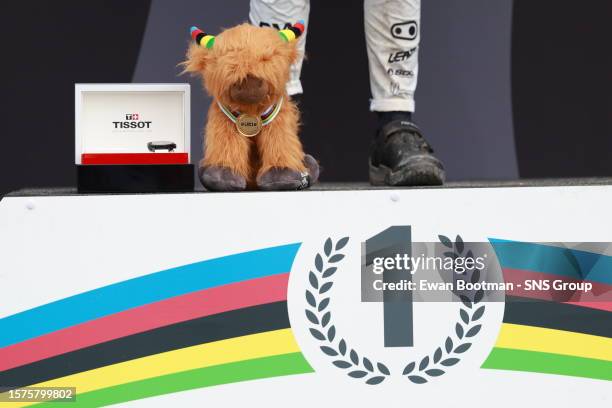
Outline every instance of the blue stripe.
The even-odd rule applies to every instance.
[[[177,267],[113,284],[66,298],[0,319],[0,348],[98,318],[154,302],[196,291],[223,285],[277,274],[290,272],[293,261],[301,244],[297,243],[237,254]]]
[[[511,268],[553,274],[580,280],[587,280],[607,284],[612,284],[612,257],[607,255],[585,251],[534,243],[528,243],[495,239],[490,239],[502,268]]]

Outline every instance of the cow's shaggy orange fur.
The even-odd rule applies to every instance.
[[[305,172],[304,153],[298,136],[299,110],[286,94],[285,86],[289,78],[291,64],[296,60],[298,53],[295,42],[283,42],[275,29],[258,27],[247,24],[242,24],[224,31],[217,36],[213,47],[209,49],[192,44],[188,49],[187,58],[183,64],[186,72],[202,75],[205,90],[214,98],[208,113],[208,119],[205,131],[205,151],[201,166],[220,166],[229,168],[246,179],[249,185],[253,186],[257,177],[272,168],[287,168],[301,172]],[[281,97],[284,98],[283,106],[277,117],[256,136],[248,138],[238,133],[234,124],[224,114],[217,105],[217,100],[233,110],[258,116],[271,105],[279,101]],[[269,91],[263,101],[254,105],[245,105],[233,100],[230,96],[230,89],[233,84],[243,81],[248,75],[259,78],[267,82]]]

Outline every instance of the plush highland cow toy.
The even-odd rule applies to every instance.
[[[319,170],[317,162],[310,156],[304,154],[298,135],[299,111],[286,92],[285,87],[289,77],[290,67],[298,55],[295,40],[304,32],[304,25],[300,22],[288,29],[279,31],[272,28],[260,27],[244,24],[228,29],[215,37],[193,26],[191,33],[194,42],[188,50],[185,71],[202,76],[205,89],[214,99],[209,110],[205,134],[205,153],[198,172],[205,189],[216,191],[238,191],[253,187],[265,190],[295,190],[307,187],[318,180]]]

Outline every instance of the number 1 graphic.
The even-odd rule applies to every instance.
[[[413,306],[412,291],[406,290],[384,290],[383,295],[384,323],[384,347],[410,347],[414,346],[413,333]],[[366,265],[372,265],[374,258],[394,258],[398,255],[411,257],[411,226],[393,226],[366,240]],[[412,281],[410,270],[404,269],[385,269],[383,276],[383,283],[389,283],[400,282],[404,280]]]

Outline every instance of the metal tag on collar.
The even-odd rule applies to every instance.
[[[260,117],[246,114],[242,114],[237,117],[235,122],[238,132],[242,135],[248,137],[253,137],[260,133],[262,126],[262,121]]]

